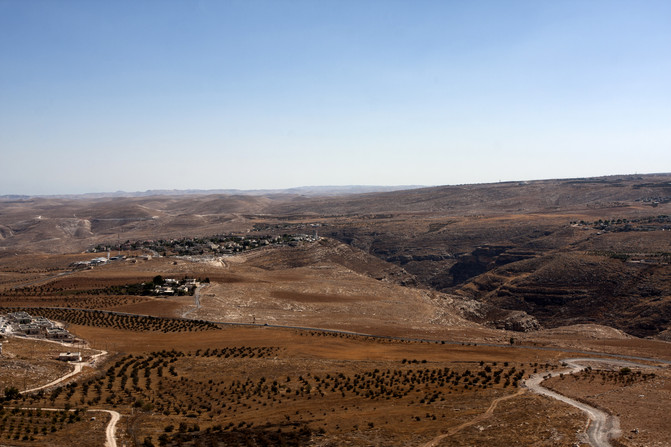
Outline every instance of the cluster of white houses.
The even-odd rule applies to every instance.
[[[167,295],[184,294],[188,294],[199,285],[198,281],[195,279],[187,279],[180,281],[176,279],[170,278],[165,278],[163,285],[157,285],[152,291],[157,295]]]
[[[58,326],[54,323],[44,317],[34,317],[23,311],[18,311],[6,315],[2,320],[3,321],[1,331],[4,333],[10,332],[16,335],[39,337],[56,340],[68,341],[73,340],[73,336],[66,330]]]
[[[106,256],[94,258],[90,260],[84,261],[79,261],[75,262],[70,265],[71,267],[80,269],[84,268],[88,268],[101,265],[106,264],[112,261],[116,261],[125,260],[126,256],[121,255],[115,256],[110,256],[109,251]]]
[[[34,317],[23,311],[19,311],[0,316],[0,332],[4,334],[9,334],[21,336],[27,336],[35,338],[44,338],[68,342],[73,342],[74,338],[69,332],[44,317]],[[66,352],[60,353],[57,359],[63,361],[74,361],[79,362],[83,360],[80,352]],[[2,345],[0,342],[0,357],[2,354]]]

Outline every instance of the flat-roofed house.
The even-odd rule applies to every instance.
[[[82,358],[81,357],[81,353],[79,352],[67,352],[65,353],[60,353],[58,359],[58,360],[63,361],[70,361],[81,362]]]

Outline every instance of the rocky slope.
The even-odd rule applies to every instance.
[[[547,327],[578,323],[598,323],[620,328],[635,335],[652,336],[669,331],[671,236],[671,174],[434,187],[392,192],[321,197],[284,194],[262,196],[220,195],[160,196],[113,198],[0,198],[0,257],[24,251],[57,253],[79,251],[100,243],[112,245],[118,240],[173,238],[229,233],[310,233],[317,227],[319,234],[348,245],[326,244],[320,252],[303,252],[297,248],[278,251],[274,264],[297,267],[333,261],[372,278],[454,294],[481,304],[472,306],[470,318],[506,328],[530,329],[537,326],[534,318]],[[272,263],[259,267],[273,269]]]

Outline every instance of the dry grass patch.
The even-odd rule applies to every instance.
[[[47,445],[51,446],[76,447],[84,445],[103,445],[105,441],[105,427],[109,416],[99,413],[89,413],[81,410],[69,411],[45,411],[37,409],[30,410],[14,408],[0,409],[0,441],[3,445],[22,446],[30,446]],[[94,414],[95,420],[90,420]]]
[[[95,351],[77,346],[64,346],[57,343],[16,337],[3,340],[2,360],[0,362],[0,381],[3,389],[7,387],[15,387],[20,390],[31,389],[50,382],[71,371],[72,367],[66,363],[56,360],[60,352],[76,349],[81,352],[84,359],[89,358]]]

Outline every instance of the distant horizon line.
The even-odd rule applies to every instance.
[[[217,194],[240,195],[259,195],[270,194],[274,195],[287,194],[309,195],[313,196],[328,195],[362,194],[380,192],[387,192],[449,186],[467,186],[527,182],[539,182],[601,179],[623,177],[671,176],[671,172],[651,173],[611,174],[606,175],[582,177],[570,177],[535,179],[503,180],[495,182],[480,182],[453,184],[429,185],[363,185],[359,184],[345,185],[315,185],[284,188],[261,188],[253,189],[223,188],[203,189],[197,188],[175,189],[149,189],[142,191],[126,191],[122,190],[99,192],[73,193],[39,194],[1,194],[0,198],[5,199],[54,198],[103,198],[126,197],[141,197],[167,195],[186,195]]]
[[[321,194],[350,193],[354,194],[359,193],[393,191],[415,189],[431,187],[439,185],[315,185],[311,186],[302,186],[286,188],[268,188],[248,189],[226,188],[200,189],[196,188],[176,189],[150,189],[142,191],[126,191],[122,190],[99,192],[73,193],[39,194],[2,194],[0,198],[69,198],[84,197],[88,198],[101,197],[136,197],[160,195],[188,195],[211,194],[252,195],[275,194],[308,194],[312,192]]]

